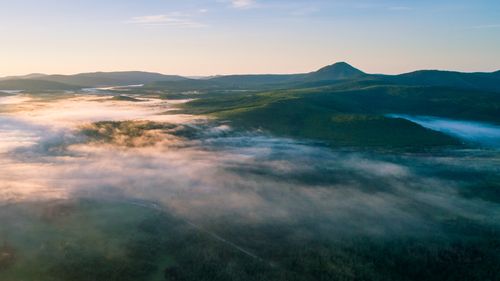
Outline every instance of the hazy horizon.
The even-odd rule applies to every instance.
[[[339,63],[347,63],[352,66],[366,73],[371,74],[375,74],[395,75],[409,73],[416,71],[426,70],[435,71],[447,71],[467,73],[491,73],[500,71],[500,68],[489,71],[473,71],[450,69],[432,69],[428,68],[420,69],[415,69],[403,72],[397,73],[367,72],[360,68],[345,61],[340,61],[333,63],[324,65],[311,70],[299,72],[282,72],[278,73],[264,72],[259,73],[255,72],[249,73],[219,73],[207,75],[180,74],[176,73],[170,73],[158,72],[140,69],[114,70],[107,71],[97,70],[88,71],[71,73],[52,73],[34,72],[18,74],[14,75],[0,76],[0,78],[16,77],[20,77],[34,75],[66,75],[68,76],[81,74],[94,73],[131,72],[135,72],[156,73],[164,75],[182,76],[188,78],[201,78],[221,76],[230,75],[267,75],[265,74],[276,75],[298,74],[302,74],[314,72],[324,67]]]
[[[189,76],[204,76],[234,74],[291,73],[309,72],[336,61],[345,61],[369,73],[397,74],[423,69],[438,69],[471,72],[487,72],[499,70],[500,58],[497,51],[500,47],[500,4],[495,1],[418,1],[367,1],[357,2],[340,0],[332,1],[235,0],[143,1],[98,1],[94,0],[82,2],[49,0],[45,1],[23,0],[2,5],[0,12],[0,34],[6,39],[0,47],[0,58],[3,63],[0,69],[0,76],[24,75],[29,73],[68,74],[102,71],[120,71],[137,70]]]

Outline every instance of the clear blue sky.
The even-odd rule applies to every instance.
[[[421,0],[417,1],[383,0],[348,1],[342,0],[88,0],[0,0],[0,76],[37,72],[65,74],[90,71],[143,70],[186,75],[204,75],[238,73],[288,73],[309,71],[337,61],[346,61],[368,72],[375,73],[397,73],[420,69],[449,69],[467,71],[490,71],[500,69],[500,0]]]

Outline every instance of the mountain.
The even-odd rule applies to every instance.
[[[289,79],[284,83],[271,86],[262,84],[254,91],[235,91],[224,94],[224,91],[209,91],[184,105],[185,113],[208,114],[221,119],[232,122],[232,126],[239,127],[244,130],[258,129],[282,136],[306,139],[319,140],[333,146],[373,146],[389,148],[407,148],[462,145],[460,140],[425,128],[410,121],[391,118],[391,114],[417,115],[500,124],[500,72],[486,73],[465,73],[449,71],[426,70],[397,75],[385,75],[367,74],[345,63],[337,63],[308,74],[270,78]],[[249,81],[268,81],[266,76],[232,76],[232,81],[237,78],[242,80],[240,85]]]
[[[274,88],[283,88],[292,87],[307,83],[332,82],[355,79],[361,79],[369,75],[344,62],[340,62],[322,68],[317,71],[309,73],[293,74],[260,74],[238,75],[229,75],[219,76],[203,79],[189,79],[177,81],[156,81],[147,86],[155,88],[164,88],[172,90],[203,90],[226,89],[239,89]]]
[[[305,80],[309,82],[316,81],[325,81],[346,80],[359,79],[367,76],[367,74],[360,70],[352,66],[345,62],[340,62],[324,67],[315,72],[313,72],[305,76]]]
[[[221,76],[209,79],[207,80],[221,84],[228,85],[266,85],[270,84],[291,83],[303,78],[306,75],[302,74],[259,74],[255,75],[235,75]]]
[[[324,67],[314,72],[303,74],[273,74],[251,75],[237,75],[221,76],[209,79],[211,81],[221,83],[228,85],[266,85],[275,84],[294,83],[344,80],[359,79],[367,76],[367,74],[344,62],[340,62]]]
[[[146,88],[157,88],[178,91],[187,91],[196,90],[200,91],[209,90],[260,90],[283,86],[288,87],[292,84],[297,82],[296,78],[303,77],[303,74],[281,75],[264,74],[262,75],[256,74],[258,75],[237,75],[217,76],[212,78],[202,79],[190,79],[175,81],[156,81],[146,85]]]
[[[84,73],[72,75],[58,75],[32,74],[24,76],[15,76],[0,78],[0,81],[16,81],[15,85],[22,85],[22,80],[34,80],[58,83],[74,86],[77,86],[77,88],[88,87],[123,86],[139,84],[146,84],[159,81],[177,81],[188,80],[188,79],[180,76],[172,75],[165,75],[157,73],[134,71],[127,72],[106,72]],[[55,86],[54,90],[60,89],[62,85],[55,84],[51,84]],[[34,82],[26,82],[26,87],[31,87],[27,85]],[[44,85],[48,86],[51,85],[47,83]]]
[[[9,80],[26,79],[38,79],[48,75],[40,73],[39,73],[34,73],[30,74],[21,76],[9,76],[0,78],[0,81]]]
[[[500,72],[486,73],[482,72],[472,73],[467,73],[450,71],[430,70],[421,70],[417,71],[393,76],[386,75],[374,76],[378,79],[395,84],[401,85],[424,86],[434,86],[467,89],[484,90],[500,92]]]
[[[105,72],[85,73],[73,75],[50,75],[43,77],[43,80],[56,82],[73,85],[76,85],[84,87],[94,87],[117,86],[124,86],[138,84],[146,84],[159,81],[176,81],[187,80],[187,78],[174,75],[165,75],[158,73],[132,71],[130,72]]]
[[[380,85],[422,86],[443,87],[500,92],[500,71],[489,73],[467,73],[450,71],[430,70],[423,70],[397,75],[390,75],[368,74],[344,62],[339,62],[309,73],[289,74],[227,75],[223,76],[206,77],[202,79],[195,79],[174,75],[166,75],[158,73],[134,71],[124,72],[106,72],[84,73],[73,75],[55,75],[33,74],[22,76],[0,78],[0,81],[18,80],[16,85],[21,85],[21,80],[32,80],[54,82],[74,86],[89,88],[111,86],[123,86],[141,84],[145,84],[145,88],[154,89],[161,89],[177,91],[206,90],[262,90],[296,88],[306,88],[331,85],[348,82],[357,83],[362,82]],[[63,86],[58,84],[53,84],[56,90]]]
[[[41,91],[62,90],[76,90],[80,88],[80,87],[57,82],[41,80],[27,79],[13,79],[11,80],[0,81],[0,90],[13,90],[36,91]]]

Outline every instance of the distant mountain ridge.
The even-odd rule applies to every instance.
[[[174,81],[187,80],[187,78],[175,75],[166,75],[158,73],[135,71],[124,71],[122,72],[104,72],[84,73],[72,75],[58,75],[32,74],[24,76],[9,77],[1,78],[0,81],[0,89],[6,89],[6,87],[19,86],[21,90],[33,90],[33,85],[37,84],[41,86],[40,90],[59,90],[64,84],[66,88],[88,88],[95,87],[118,86],[125,86],[137,84],[145,84],[160,81]],[[53,84],[47,83],[44,84],[32,82],[35,81],[40,81],[53,82]],[[27,86],[23,88],[23,80]],[[54,84],[55,88],[49,87]],[[18,81],[14,83],[11,81]]]
[[[155,82],[148,85],[153,88],[162,88],[174,90],[192,90],[239,89],[254,89],[257,87],[262,87],[266,89],[273,88],[312,87],[329,85],[349,81],[359,83],[384,84],[408,86],[426,86],[481,90],[489,91],[500,92],[500,71],[489,73],[467,73],[450,71],[430,70],[423,70],[396,75],[368,74],[352,66],[345,62],[340,62],[322,68],[314,72],[298,74],[277,74],[237,75],[217,76],[212,78],[200,80],[198,79],[190,79],[178,81],[171,81]]]
[[[10,80],[27,79],[35,79],[40,78],[48,75],[40,73],[31,73],[31,74],[19,76],[12,76],[2,77],[1,76],[0,81]]]
[[[453,71],[429,70],[421,70],[417,71],[393,76],[387,75],[382,75],[377,77],[377,78],[391,83],[414,86],[434,86],[473,89],[478,90],[500,91],[500,71],[489,73],[482,72],[470,73],[457,72]]]
[[[175,75],[166,75],[158,73],[135,71],[130,71],[126,72],[105,72],[85,73],[73,75],[50,75],[42,77],[43,80],[87,87],[123,86],[137,84],[145,84],[160,81],[177,81],[187,79],[183,77]]]
[[[430,70],[422,70],[396,75],[368,74],[344,62],[339,62],[309,73],[291,74],[265,74],[243,75],[229,75],[209,77],[199,79],[189,78],[177,75],[166,75],[158,73],[137,71],[107,72],[84,73],[73,75],[47,75],[38,73],[22,76],[0,78],[0,90],[15,90],[11,87],[17,86],[16,90],[36,90],[38,85],[40,90],[59,90],[63,88],[85,88],[142,84],[146,85],[146,87],[179,90],[232,89],[277,88],[296,87],[302,85],[324,85],[346,81],[352,81],[356,82],[369,81],[376,83],[411,86],[434,86],[492,91],[500,93],[500,70],[489,73],[485,72],[469,73],[450,71]],[[39,82],[39,81],[52,82],[55,84]]]
[[[12,90],[35,91],[43,91],[48,90],[59,91],[76,90],[81,89],[81,87],[60,83],[51,81],[30,79],[12,79],[8,80],[0,81],[0,91],[4,90]]]

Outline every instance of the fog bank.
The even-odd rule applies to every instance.
[[[466,141],[497,148],[500,148],[500,126],[480,122],[457,120],[427,116],[416,116],[393,114],[389,117],[398,118],[402,118],[413,122],[430,129],[442,132],[449,135],[457,137]]]
[[[433,217],[445,215],[457,216],[494,224],[500,222],[500,208],[496,202],[461,196],[460,191],[471,183],[448,176],[474,170],[479,175],[493,175],[499,172],[491,163],[497,161],[497,156],[477,154],[474,161],[453,152],[444,157],[428,155],[390,155],[357,151],[341,152],[313,144],[248,132],[235,132],[227,125],[220,126],[192,116],[179,116],[169,113],[170,106],[168,101],[155,100],[141,103],[111,101],[104,97],[87,97],[78,96],[61,99],[22,101],[1,117],[0,133],[5,137],[0,140],[0,201],[13,203],[57,199],[94,198],[140,199],[157,203],[182,218],[201,223],[210,222],[257,224],[281,223],[294,224],[311,223],[329,233],[361,233],[377,235],[392,233],[427,233],[435,227]],[[154,143],[132,147],[124,146],[122,142],[91,142],[79,132],[83,125],[102,120],[151,120],[176,123],[193,131],[188,138],[156,130],[151,131],[159,136]],[[142,134],[135,134],[123,137],[142,138]]]

